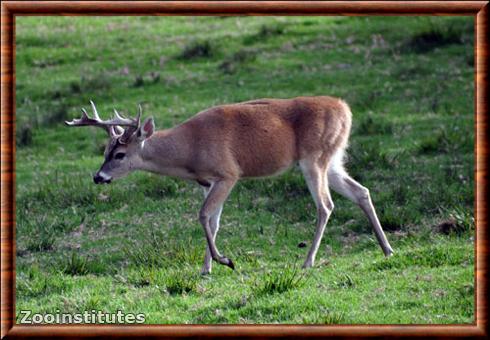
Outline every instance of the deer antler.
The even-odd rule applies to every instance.
[[[90,118],[84,108],[82,108],[82,115],[80,119],[74,119],[71,121],[65,121],[65,124],[69,126],[98,126],[104,128],[108,133],[112,137],[116,137],[125,136],[127,132],[131,130],[131,134],[138,129],[140,125],[141,111],[141,106],[136,119],[126,118],[122,117],[115,109],[114,111],[115,115],[112,119],[103,121],[98,114],[97,110],[93,101],[90,101],[93,112],[94,118]],[[125,130],[120,127],[123,126],[129,127]]]
[[[137,125],[133,125],[124,130],[124,132],[120,138],[119,137],[119,142],[123,144],[126,144],[134,133],[140,126],[140,121],[142,113],[142,109],[141,105],[138,105],[138,112],[136,117],[135,120],[137,123]],[[115,111],[114,109],[116,116],[120,117],[116,110]]]

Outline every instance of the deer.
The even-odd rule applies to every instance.
[[[199,221],[203,228],[207,244],[201,275],[211,274],[213,260],[235,270],[233,261],[219,252],[216,242],[223,205],[238,180],[246,178],[260,178],[278,175],[295,165],[299,165],[316,207],[316,229],[303,268],[313,267],[325,228],[334,208],[330,188],[359,206],[365,214],[373,229],[378,242],[385,256],[393,255],[393,251],[379,221],[368,189],[352,178],[345,169],[344,164],[352,122],[352,113],[347,103],[342,99],[326,96],[307,96],[288,99],[260,99],[215,106],[200,112],[189,119],[172,128],[156,131],[153,117],[147,117],[141,125],[142,109],[140,105],[135,118],[122,117],[115,108],[113,119],[101,120],[94,103],[90,101],[93,113],[92,119],[83,108],[81,118],[65,122],[69,127],[94,126],[104,128],[110,136],[103,155],[105,160],[93,177],[95,184],[107,184],[136,170],[140,170],[197,182],[204,190],[204,201],[199,213]]]

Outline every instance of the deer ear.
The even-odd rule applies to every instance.
[[[154,133],[155,127],[153,117],[148,117],[143,123],[140,127],[137,134],[139,140],[144,140],[148,138]]]

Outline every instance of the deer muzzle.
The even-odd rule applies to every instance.
[[[112,177],[108,175],[101,171],[100,171],[96,173],[93,178],[95,184],[108,184],[112,181]]]

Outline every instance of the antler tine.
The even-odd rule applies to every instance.
[[[112,138],[113,137],[121,137],[124,133],[125,131],[121,126],[117,125],[112,125],[110,128],[109,132]],[[126,119],[120,115],[114,107],[114,109],[115,119]]]
[[[127,143],[136,130],[138,130],[140,126],[140,122],[142,113],[142,109],[141,105],[138,105],[139,108],[136,116],[134,119],[130,119],[136,124],[126,129],[123,134],[119,140],[123,144]]]
[[[72,121],[65,121],[65,124],[71,126],[77,126],[96,125],[94,124],[95,120],[90,118],[89,117],[87,111],[83,108],[81,109],[82,113],[81,118],[77,119],[73,119]]]
[[[124,132],[124,129],[119,126],[115,125],[117,126],[110,126],[108,131],[109,131],[110,136],[113,137],[113,138],[122,136]]]
[[[90,105],[91,103],[92,110],[94,114],[95,119],[99,121],[101,120],[99,116],[95,105],[93,101],[91,99],[90,101]]]
[[[113,110],[116,118],[123,118],[118,112],[115,108]]]
[[[140,110],[135,118],[126,118],[115,109],[114,110],[115,115],[116,119],[126,121],[131,121],[135,124],[128,125],[131,127],[136,129],[139,128],[140,124],[141,112],[141,107]]]

